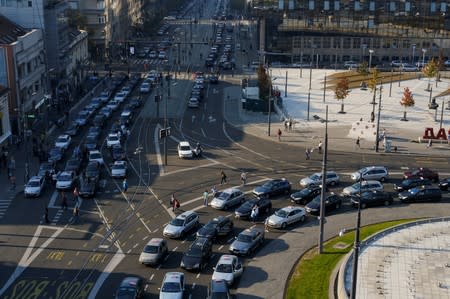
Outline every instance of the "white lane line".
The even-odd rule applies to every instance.
[[[196,276],[197,280],[200,276],[200,273],[199,272]]]
[[[106,249],[110,246],[106,244],[102,244],[104,245],[100,245],[99,248],[102,249]]]
[[[178,248],[178,246],[175,247],[175,249],[174,247],[172,251],[175,252]]]
[[[130,248],[127,252],[127,254],[131,253],[132,250]]]
[[[232,242],[234,238],[229,238],[231,239],[227,240],[227,243],[231,243]]]
[[[143,238],[142,239],[144,242],[149,236],[148,235]]]
[[[153,233],[155,233],[159,231],[159,228],[156,228]]]
[[[196,285],[195,281],[192,285],[192,289],[195,289]]]
[[[137,247],[139,244],[137,242],[133,247],[133,249]]]
[[[155,274],[152,274],[149,279],[150,281],[153,280]]]
[[[219,251],[222,250],[222,249],[224,246],[225,245],[221,245],[218,249]]]
[[[146,284],[144,290],[146,292],[148,288],[148,286],[150,285]]]
[[[184,240],[180,243],[183,244],[187,241],[185,240]]]
[[[202,127],[201,130],[201,131],[204,137],[206,137],[206,134],[204,130],[203,129]]]

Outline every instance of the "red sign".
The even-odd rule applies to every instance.
[[[450,128],[446,134],[446,132],[444,128],[440,128],[436,136],[434,133],[434,132],[433,128],[425,128],[425,130],[424,134],[422,138],[425,139],[434,139],[443,140],[447,140],[448,136],[450,136]]]

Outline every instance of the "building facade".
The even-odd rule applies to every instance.
[[[9,98],[9,90],[5,87],[0,85],[0,146],[2,146],[7,143],[8,138],[11,134],[11,130],[9,116],[9,104],[8,106]]]

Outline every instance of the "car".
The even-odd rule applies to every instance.
[[[131,93],[131,89],[133,89],[129,86],[123,86],[121,90],[121,93],[126,95],[125,96],[125,97],[129,95]]]
[[[352,185],[347,187],[343,189],[341,195],[346,197],[354,195],[361,192],[374,190],[383,191],[384,188],[382,184],[378,181],[373,180],[369,180],[367,181],[357,182]]]
[[[86,167],[85,172],[85,178],[88,180],[98,181],[100,177],[100,163],[97,161],[90,161]]]
[[[65,135],[73,136],[77,135],[77,134],[79,130],[79,124],[74,121],[73,121],[64,132]]]
[[[94,126],[96,126],[102,128],[104,125],[106,120],[106,116],[103,114],[99,114],[95,116],[92,122]]]
[[[160,292],[159,299],[182,299],[184,294],[185,286],[185,278],[184,273],[180,272],[169,272],[165,274],[160,290],[159,288]]]
[[[200,105],[199,100],[196,98],[190,98],[188,102],[188,107],[191,108],[198,108]]]
[[[56,189],[59,190],[68,190],[72,189],[75,183],[76,179],[76,175],[74,171],[64,171],[60,173],[59,173],[56,178]]]
[[[139,277],[138,277],[132,276],[134,277],[128,277],[124,278],[120,284],[118,289],[115,294],[115,299],[135,299],[142,298],[144,294],[144,284],[143,280]]]
[[[88,131],[87,136],[92,136],[96,138],[97,138],[101,135],[102,129],[100,127],[92,126],[91,126]]]
[[[319,173],[315,173],[308,177],[304,178],[300,180],[300,185],[303,187],[307,187],[313,185],[321,185],[322,183],[322,173],[318,172]],[[325,181],[327,185],[329,185],[334,186],[338,184],[340,180],[339,176],[333,171],[327,171]]]
[[[123,149],[121,145],[114,145],[112,148],[112,157],[114,161],[119,160],[125,160],[126,158],[126,153],[124,149]]]
[[[180,141],[177,148],[178,150],[178,154],[179,158],[192,158],[193,156],[192,148],[191,147],[188,141]]]
[[[449,184],[450,182],[450,178],[445,178],[440,181],[438,185],[441,190],[443,190],[447,191],[448,189]]]
[[[193,241],[187,250],[183,255],[181,260],[180,267],[186,270],[193,271],[201,271],[205,269],[212,254],[212,242],[210,238],[200,237]]]
[[[99,97],[95,97],[91,99],[90,105],[96,110],[100,108],[102,104],[101,99]]]
[[[96,192],[97,182],[98,181],[94,180],[84,179],[86,180],[81,180],[79,191],[79,196],[83,198],[90,198],[94,197]]]
[[[88,135],[85,140],[84,142],[84,146],[87,151],[98,149],[98,138],[96,136]]]
[[[153,50],[154,51],[150,51],[149,56],[149,58],[157,58],[158,57],[158,53],[157,52]]]
[[[133,99],[132,97],[129,103],[129,107],[132,109],[136,109],[142,106],[142,101],[141,99],[137,97],[133,97]]]
[[[97,150],[92,150],[88,152],[90,153],[89,154],[88,158],[89,162],[95,161],[99,163],[99,165],[104,165],[104,161],[101,152]]]
[[[75,122],[81,127],[86,125],[89,117],[89,113],[86,111],[80,111],[74,121]]]
[[[25,197],[39,197],[41,194],[44,188],[45,184],[45,176],[32,176],[27,183],[24,188],[24,193]]]
[[[121,113],[120,118],[120,124],[122,125],[129,126],[132,120],[132,114],[130,110],[125,110]]]
[[[434,182],[438,182],[439,180],[439,174],[436,172],[428,168],[424,168],[420,167],[422,168],[418,168],[412,171],[408,171],[404,172],[404,176],[403,174],[404,179],[417,178],[424,178],[429,179]]]
[[[265,220],[265,226],[271,228],[278,228],[285,229],[289,225],[298,222],[304,222],[306,218],[306,213],[305,209],[297,206],[288,206],[278,210],[272,215]]]
[[[149,82],[145,82],[141,83],[139,90],[142,93],[149,93],[151,90],[151,86]]]
[[[150,265],[154,266],[160,264],[168,254],[168,246],[167,241],[161,238],[152,238],[146,245],[141,253],[139,257],[139,261],[141,264]]]
[[[120,139],[118,134],[116,133],[109,133],[106,140],[106,144],[108,148],[112,148],[115,145],[120,145]]]
[[[165,51],[160,51],[158,55],[158,59],[167,59],[167,55]]]
[[[260,246],[264,243],[265,237],[265,232],[263,228],[254,226],[253,227],[243,230],[234,240],[229,247],[229,252],[239,255],[249,255],[253,252]]]
[[[291,194],[290,196],[291,202],[298,204],[306,205],[308,203],[317,196],[321,194],[322,188],[316,185],[312,185],[310,186],[302,189],[298,191]]]
[[[262,185],[257,187],[253,190],[253,194],[256,196],[261,197],[270,197],[282,194],[289,194],[291,190],[291,185],[290,183],[287,179],[284,178],[280,179],[276,179],[270,180]]]
[[[256,205],[258,206],[259,214],[264,213],[268,214],[271,211],[272,207],[272,203],[270,199],[268,198],[264,198],[256,197],[246,201],[239,207],[235,210],[235,218],[244,219],[249,219],[250,217],[251,212],[254,206]]]
[[[332,192],[330,193],[325,195],[325,212],[333,209],[337,210],[338,209],[342,206],[342,198]],[[310,214],[316,215],[320,214],[321,199],[321,195],[317,195],[313,200],[308,203],[305,207],[306,212]]]
[[[73,171],[77,174],[79,173],[81,165],[81,163],[80,159],[72,158],[67,161],[65,166],[64,171]]]
[[[118,92],[114,97],[114,101],[117,101],[119,103],[123,103],[125,101],[127,94],[125,92],[121,91],[122,92]]]
[[[383,205],[387,206],[393,203],[393,198],[392,194],[384,191],[379,191],[373,190],[375,191],[369,191],[363,192],[359,197],[359,194],[354,195],[351,199],[351,203],[354,207],[358,207],[358,203],[359,204],[361,205],[361,209],[365,209],[366,207],[373,206]]]
[[[224,280],[230,287],[235,282],[237,278],[241,276],[243,272],[243,266],[239,261],[237,256],[233,255],[224,254],[220,258],[216,265],[213,269],[214,271],[212,276],[212,280]]]
[[[233,231],[234,224],[232,220],[228,217],[224,216],[219,216],[212,219],[197,231],[196,235],[198,239],[199,238],[204,237],[209,238],[214,241],[218,236],[223,236],[227,235]]]
[[[212,84],[218,84],[219,80],[218,76],[214,75],[210,75],[212,76],[209,76],[209,83]]]
[[[228,285],[226,281],[222,280],[210,280],[210,285],[208,289],[208,294],[207,299],[220,299],[218,298],[225,299],[231,299],[232,297],[230,293]]]
[[[364,180],[377,180],[383,182],[387,181],[389,177],[389,173],[387,168],[383,166],[368,166],[370,167],[365,167],[351,174],[351,179],[354,181],[358,181],[362,178]]]
[[[242,204],[245,200],[245,194],[240,190],[236,188],[229,188],[222,191],[216,192],[216,193],[210,204],[212,208],[225,210],[229,208],[238,204]]]
[[[111,96],[111,94],[109,90],[105,90],[101,92],[99,98],[102,103],[105,104],[108,102]]]
[[[63,148],[57,147],[52,147],[54,148],[50,149],[48,156],[48,162],[50,163],[54,163],[58,162],[63,159],[64,152]]]
[[[426,201],[441,200],[442,196],[442,192],[440,188],[439,187],[429,186],[422,186],[424,187],[419,187],[413,188],[403,192],[399,193],[398,198],[403,202],[419,202]]]
[[[71,137],[69,135],[65,134],[58,136],[58,137],[55,142],[55,147],[57,147],[61,148],[65,150],[67,150],[70,145],[71,141]]]
[[[111,168],[111,177],[114,178],[125,178],[127,175],[127,162],[125,161],[115,161]]]
[[[113,99],[108,102],[107,107],[111,109],[113,111],[117,111],[119,107],[120,104],[121,103]]]
[[[199,225],[199,217],[197,213],[193,211],[186,211],[179,215],[175,218],[170,221],[165,227],[163,231],[163,235],[170,238],[178,238],[184,236],[188,232]]]
[[[358,62],[352,61],[345,61],[344,64],[344,68],[348,69],[349,68],[357,68],[358,66]]]
[[[401,69],[402,71],[407,72],[413,72],[418,71],[418,67],[412,64],[402,64]]]
[[[113,123],[110,129],[109,133],[113,134],[117,134],[120,130],[121,132],[121,129],[120,124],[119,124],[115,122],[116,123]]]
[[[112,112],[113,112],[111,108],[107,106],[104,107],[103,106],[99,112],[99,114],[103,115],[108,119],[112,116]]]
[[[401,60],[394,60],[391,62],[391,66],[394,67],[401,67],[403,63],[402,62]]]
[[[49,162],[44,162],[40,164],[37,176],[42,176],[46,178],[47,179],[51,179],[52,177],[55,173],[55,163]]]
[[[394,187],[393,187],[395,191],[400,192],[411,189],[412,188],[420,186],[431,185],[432,183],[429,179],[419,178],[410,178],[412,179],[407,179],[403,180],[400,184],[394,184]]]

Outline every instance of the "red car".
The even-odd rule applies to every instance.
[[[435,182],[439,181],[439,175],[438,173],[427,168],[418,168],[418,169],[411,171],[404,172],[404,179],[424,178],[429,179]]]

